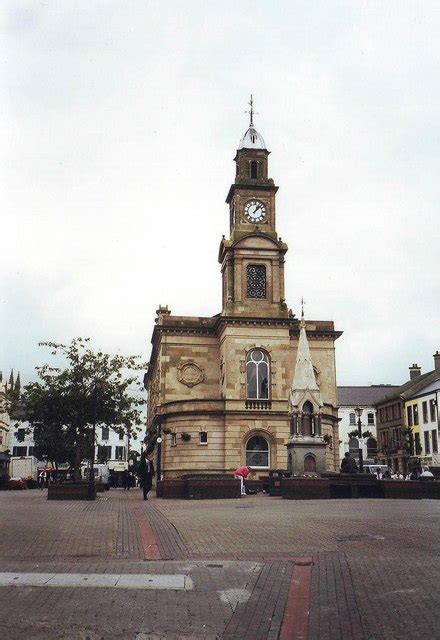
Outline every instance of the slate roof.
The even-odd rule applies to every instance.
[[[383,398],[379,398],[375,404],[378,404],[398,397],[404,400],[406,400],[416,395],[428,385],[440,379],[440,369],[435,369],[425,374],[420,375],[408,381],[399,387],[392,392],[384,394]]]
[[[440,370],[434,368],[434,370],[425,374],[418,376],[404,384],[400,389],[399,395],[404,399],[407,399],[415,395],[420,391],[427,385],[440,379]]]
[[[400,387],[397,385],[392,385],[387,385],[354,386],[338,386],[337,389],[339,406],[372,406],[386,395],[394,394]]]

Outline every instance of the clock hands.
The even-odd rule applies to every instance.
[[[248,219],[253,221],[259,222],[265,218],[266,210],[265,204],[257,200],[248,202],[245,208],[245,214]]]

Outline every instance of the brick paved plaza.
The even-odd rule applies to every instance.
[[[141,490],[112,490],[92,502],[47,501],[45,491],[0,492],[0,639],[72,639],[125,638],[129,640],[219,638],[274,639],[300,638],[314,640],[440,638],[440,501],[376,500],[291,501],[260,495],[237,500],[185,501],[141,500]]]

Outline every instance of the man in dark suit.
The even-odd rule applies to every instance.
[[[148,492],[151,490],[153,477],[154,477],[155,473],[153,462],[153,451],[143,452],[141,455],[138,474],[140,478],[143,491],[143,499],[146,500],[148,499]]]

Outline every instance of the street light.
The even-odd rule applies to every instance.
[[[97,382],[95,378],[94,382],[93,393],[92,397],[93,401],[93,413],[92,436],[91,463],[91,469],[89,470],[88,487],[88,500],[95,500],[96,496],[95,475],[95,471],[94,467],[95,463],[95,447],[96,433],[97,411]]]
[[[363,450],[362,427],[361,418],[363,410],[359,405],[354,409],[358,418],[357,423],[358,430],[359,450],[359,472],[363,474]]]

